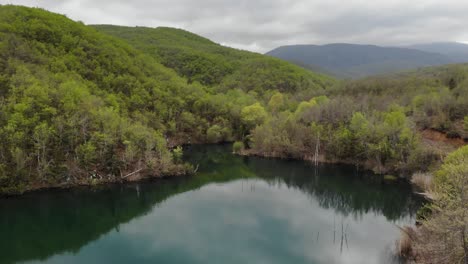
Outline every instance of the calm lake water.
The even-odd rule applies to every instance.
[[[397,225],[413,224],[416,211],[422,202],[413,195],[407,183],[385,183],[380,176],[356,171],[353,166],[321,165],[317,168],[307,162],[238,157],[230,154],[231,146],[195,146],[187,150],[187,159],[200,166],[197,176],[119,185],[36,192],[13,198],[0,199],[0,263],[178,263],[268,263],[359,264],[398,263],[392,256],[392,249],[399,234]]]

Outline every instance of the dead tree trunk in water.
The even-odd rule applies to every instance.
[[[466,234],[465,226],[462,231],[462,240],[464,252],[464,259],[465,264],[468,264],[468,246],[466,241],[467,241],[466,235],[465,232]]]
[[[316,148],[315,153],[315,166],[319,165],[318,164],[318,157],[320,145],[320,133],[318,133],[317,138]]]

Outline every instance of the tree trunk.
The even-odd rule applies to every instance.
[[[462,232],[462,243],[464,251],[464,259],[465,264],[468,264],[468,246],[466,240],[466,234],[465,230],[466,231],[465,227],[463,227]]]

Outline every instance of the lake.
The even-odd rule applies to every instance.
[[[307,162],[241,157],[231,154],[229,145],[187,146],[185,159],[200,166],[196,176],[162,179],[129,184],[100,186],[91,188],[80,187],[67,190],[48,190],[26,194],[22,196],[0,199],[0,263],[228,263],[274,263],[353,264],[400,263],[391,253],[399,234],[398,226],[414,223],[415,214],[423,201],[412,193],[411,186],[405,182],[384,182],[381,176],[358,170],[353,166],[323,164],[316,167]]]

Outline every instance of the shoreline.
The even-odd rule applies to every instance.
[[[89,187],[112,184],[122,184],[147,180],[162,179],[168,179],[176,177],[190,176],[196,174],[196,169],[192,167],[191,171],[184,169],[180,172],[164,174],[156,174],[144,173],[137,171],[131,173],[124,176],[117,177],[117,176],[102,178],[98,179],[96,176],[83,179],[68,183],[57,183],[53,184],[41,183],[32,183],[20,192],[6,193],[0,193],[0,198],[6,197],[19,196],[28,193],[45,190],[60,189],[70,189],[76,187]],[[375,165],[373,165],[368,161],[359,163],[351,160],[328,159],[322,154],[320,154],[316,161],[314,156],[305,156],[301,158],[288,157],[284,157],[280,155],[264,155],[256,153],[250,150],[243,150],[238,153],[232,152],[235,155],[247,157],[256,157],[270,159],[303,161],[313,163],[317,162],[319,164],[337,164],[354,166],[358,169],[366,170],[378,175],[380,175],[384,178],[388,173],[397,174],[394,178],[398,180],[403,179],[414,185],[408,178],[403,176],[397,171],[393,171],[384,167],[379,171],[375,169]],[[181,144],[184,145],[206,145],[203,143],[193,143],[191,144]],[[413,192],[426,198],[430,198],[429,197],[415,191]],[[232,142],[222,142],[214,144],[232,144]],[[94,172],[94,176],[99,174]],[[194,166],[194,164],[189,165]],[[92,174],[92,172],[87,173]]]
[[[380,167],[369,160],[362,162],[358,162],[351,160],[327,159],[324,154],[319,154],[316,160],[314,156],[304,156],[299,158],[295,157],[285,157],[280,155],[272,154],[261,154],[248,150],[242,150],[238,153],[232,152],[236,155],[249,157],[249,156],[265,158],[285,160],[294,160],[305,161],[313,163],[317,162],[317,164],[334,164],[351,165],[356,167],[359,169],[361,168],[383,176],[387,174],[394,176],[393,174],[396,174],[395,177],[400,178],[407,179],[401,171],[389,169],[389,168],[384,166]]]
[[[42,183],[33,183],[28,186],[20,192],[8,193],[0,193],[0,198],[16,197],[21,196],[25,194],[49,190],[62,190],[71,189],[77,187],[91,187],[108,185],[117,184],[125,184],[129,183],[142,182],[146,180],[151,180],[168,179],[172,178],[190,176],[195,174],[195,170],[189,171],[185,170],[178,173],[164,174],[160,174],[154,175],[148,174],[142,175],[138,172],[126,177],[122,177],[118,178],[116,177],[105,179],[89,178],[85,180],[81,180],[69,183],[46,184]]]

